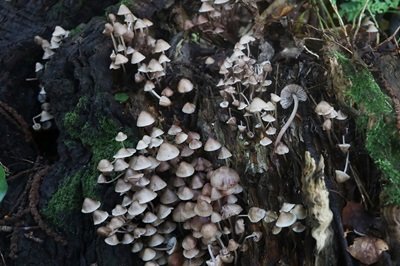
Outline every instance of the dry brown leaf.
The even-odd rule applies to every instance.
[[[389,248],[386,242],[381,239],[373,237],[366,236],[364,237],[360,237],[355,239],[353,244],[346,249],[354,258],[367,265],[370,265],[377,262],[382,252],[388,250]]]

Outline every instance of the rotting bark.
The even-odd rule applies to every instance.
[[[105,20],[101,18],[90,20],[79,35],[70,38],[49,62],[41,79],[48,92],[56,119],[57,128],[49,135],[35,135],[39,150],[22,140],[29,134],[22,134],[7,120],[2,124],[6,134],[13,136],[15,140],[5,144],[0,154],[0,160],[7,165],[20,162],[16,157],[33,161],[39,153],[45,156],[44,164],[50,165],[49,173],[44,176],[43,183],[40,187],[40,208],[44,210],[61,184],[71,184],[78,196],[74,200],[81,200],[88,193],[87,180],[94,172],[90,170],[99,158],[94,151],[100,148],[88,139],[100,137],[106,128],[100,125],[101,119],[110,119],[113,128],[110,132],[129,128],[135,123],[134,119],[144,106],[153,106],[152,97],[144,96],[128,77],[117,71],[108,70],[111,42],[101,34]],[[179,107],[159,110],[168,125],[177,118],[182,127],[195,130],[200,129],[203,139],[213,135],[228,147],[235,156],[230,163],[234,169],[240,169],[241,181],[245,189],[243,203],[248,206],[257,206],[271,210],[278,210],[283,202],[303,203],[308,196],[302,178],[306,151],[311,152],[313,158],[325,157],[325,175],[328,191],[343,190],[347,196],[352,193],[351,186],[344,188],[334,183],[334,170],[341,166],[344,157],[330,145],[326,133],[321,130],[321,119],[313,113],[314,104],[310,101],[305,106],[301,105],[294,123],[284,138],[290,145],[290,153],[284,157],[271,154],[265,147],[251,150],[237,140],[237,135],[224,123],[227,114],[220,111],[217,104],[220,100],[215,84],[218,80],[218,68],[200,63],[206,56],[213,55],[217,58],[223,58],[230,53],[232,44],[228,41],[221,43],[231,48],[215,50],[215,46],[221,45],[220,38],[213,42],[209,35],[204,38],[212,42],[199,44],[191,42],[183,34],[164,26],[155,30],[173,43],[174,73],[170,73],[167,83],[174,84],[182,77],[190,77],[197,87],[197,94],[194,99],[199,110],[195,116],[182,115]],[[24,236],[22,231],[14,230],[10,240],[1,232],[0,252],[13,255],[14,260],[7,259],[7,265],[23,265],[31,263],[37,265],[86,265],[96,262],[100,265],[126,265],[139,264],[126,247],[111,247],[105,244],[102,238],[96,236],[89,216],[83,216],[76,207],[65,214],[57,213],[60,224],[52,224],[68,241],[68,248],[60,246],[38,229],[33,232],[35,237],[45,241],[40,243]],[[26,63],[26,56],[32,53],[34,58],[40,58],[40,50],[32,42],[32,35],[45,33],[60,22],[65,22],[65,27],[76,25],[75,20],[83,12],[69,19],[65,12],[56,12],[45,17],[40,16],[48,6],[53,6],[54,1],[37,6],[30,2],[13,6],[8,3],[0,3],[0,14],[15,21],[9,23],[19,25],[10,32],[20,32],[20,40],[26,48],[21,52],[10,45],[17,39],[11,35],[5,35],[0,44],[10,54],[0,53],[0,60],[7,68],[0,75],[0,84],[8,84],[0,88],[1,100],[8,103],[28,121],[39,109],[32,83],[20,81],[33,76],[33,61]],[[250,248],[241,258],[241,265],[264,265],[282,263],[289,265],[314,265],[314,244],[310,231],[299,236],[287,230],[276,236],[271,234],[272,224],[255,224],[251,229],[264,231],[263,242],[249,244]],[[328,81],[321,61],[303,53],[299,58],[286,58],[279,55],[274,61],[274,92],[278,93],[285,84],[296,82],[307,88],[314,101],[325,99],[335,102],[335,91],[327,85]],[[339,215],[344,203],[337,197],[330,197],[335,222],[333,240],[320,260],[334,265],[331,259],[334,253],[339,265],[353,265],[344,247],[343,227]],[[166,25],[169,10],[153,15],[164,8],[165,1],[139,1],[134,6],[135,12],[159,19]],[[7,200],[2,205],[7,212],[13,207],[12,203],[22,192],[29,177],[24,175],[14,179],[21,183],[13,182]],[[354,169],[363,175],[376,169],[372,166],[363,168],[371,163],[362,147],[350,154],[352,158],[362,155],[352,162]],[[334,143],[338,143],[342,133],[357,146],[363,146],[354,129],[354,124],[352,120],[348,125],[340,124],[333,136]],[[27,213],[26,209],[22,209],[9,219],[0,219],[0,224],[9,224],[18,227],[38,221],[37,217],[20,220]],[[116,91],[134,90],[131,101],[125,106],[115,103],[112,93]],[[269,35],[269,41],[274,42],[276,50],[281,50],[292,35]],[[33,165],[25,163],[9,169],[17,176]],[[86,23],[92,16],[103,15],[99,5],[96,12],[83,16]],[[279,24],[273,24],[268,30],[281,33],[285,31]],[[280,126],[288,115],[284,110],[278,109]],[[52,147],[41,149],[40,144],[48,141],[48,137],[53,137]],[[112,188],[101,192],[107,198],[113,198]],[[376,199],[378,193],[371,184],[367,188]],[[70,3],[75,10],[81,7],[79,3]],[[135,137],[135,130],[130,130],[130,135]],[[90,5],[84,5],[82,10],[89,9]],[[28,20],[20,24],[21,17]],[[77,119],[65,121],[75,115]],[[210,156],[210,160],[216,161],[216,157]],[[226,38],[235,40],[233,35]],[[27,23],[35,27],[26,27]],[[105,144],[102,148],[111,148]],[[313,226],[310,219],[309,226]]]

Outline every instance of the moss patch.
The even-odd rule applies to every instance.
[[[358,129],[366,135],[366,149],[371,157],[382,172],[384,178],[384,187],[381,195],[383,205],[390,204],[395,204],[400,205],[400,137],[395,125],[395,114],[391,104],[390,98],[382,92],[369,70],[352,64],[351,61],[340,54],[335,55],[343,69],[344,76],[352,83],[346,93],[350,104],[357,107],[362,113],[357,120]]]
[[[121,130],[112,120],[100,116],[96,113],[94,118],[87,119],[85,116],[88,102],[86,98],[82,97],[78,103],[74,111],[66,113],[64,117],[64,127],[72,139],[65,142],[65,145],[71,148],[80,143],[92,152],[92,156],[88,166],[80,170],[65,178],[64,182],[54,194],[50,200],[47,206],[43,211],[44,215],[54,224],[68,230],[68,226],[63,224],[64,217],[81,208],[81,204],[84,197],[90,197],[95,199],[99,199],[97,181],[98,172],[96,168],[99,160],[106,158],[112,158],[112,155],[120,148],[120,144],[114,141],[117,132]]]

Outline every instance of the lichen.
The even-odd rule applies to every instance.
[[[358,65],[353,65],[350,60],[340,54],[334,54],[343,68],[344,77],[350,81],[350,85],[346,92],[346,96],[349,104],[356,107],[361,111],[361,115],[357,119],[357,126],[359,131],[365,135],[365,147],[371,157],[381,171],[384,178],[383,183],[383,190],[381,196],[383,205],[390,204],[400,204],[400,169],[399,165],[400,157],[400,137],[395,125],[395,114],[389,97],[383,93],[379,86],[374,79],[373,76],[369,70]]]

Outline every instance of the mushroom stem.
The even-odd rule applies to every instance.
[[[298,106],[298,97],[294,94],[292,95],[294,102],[294,106],[291,114],[289,118],[282,128],[281,129],[276,139],[274,146],[276,148],[279,143],[280,143],[283,136],[286,131],[287,130],[294,119],[295,116],[297,112]]]
[[[149,91],[156,97],[159,99],[162,98],[153,90]]]
[[[209,254],[214,264],[215,264],[215,257],[213,253],[212,254],[211,246],[209,243],[207,246]]]
[[[346,159],[345,167],[344,168],[343,172],[345,172],[345,174],[348,168],[349,162],[349,152],[347,152]]]
[[[118,53],[117,45],[115,39],[113,35],[113,33],[110,34],[112,41],[115,53]]]

